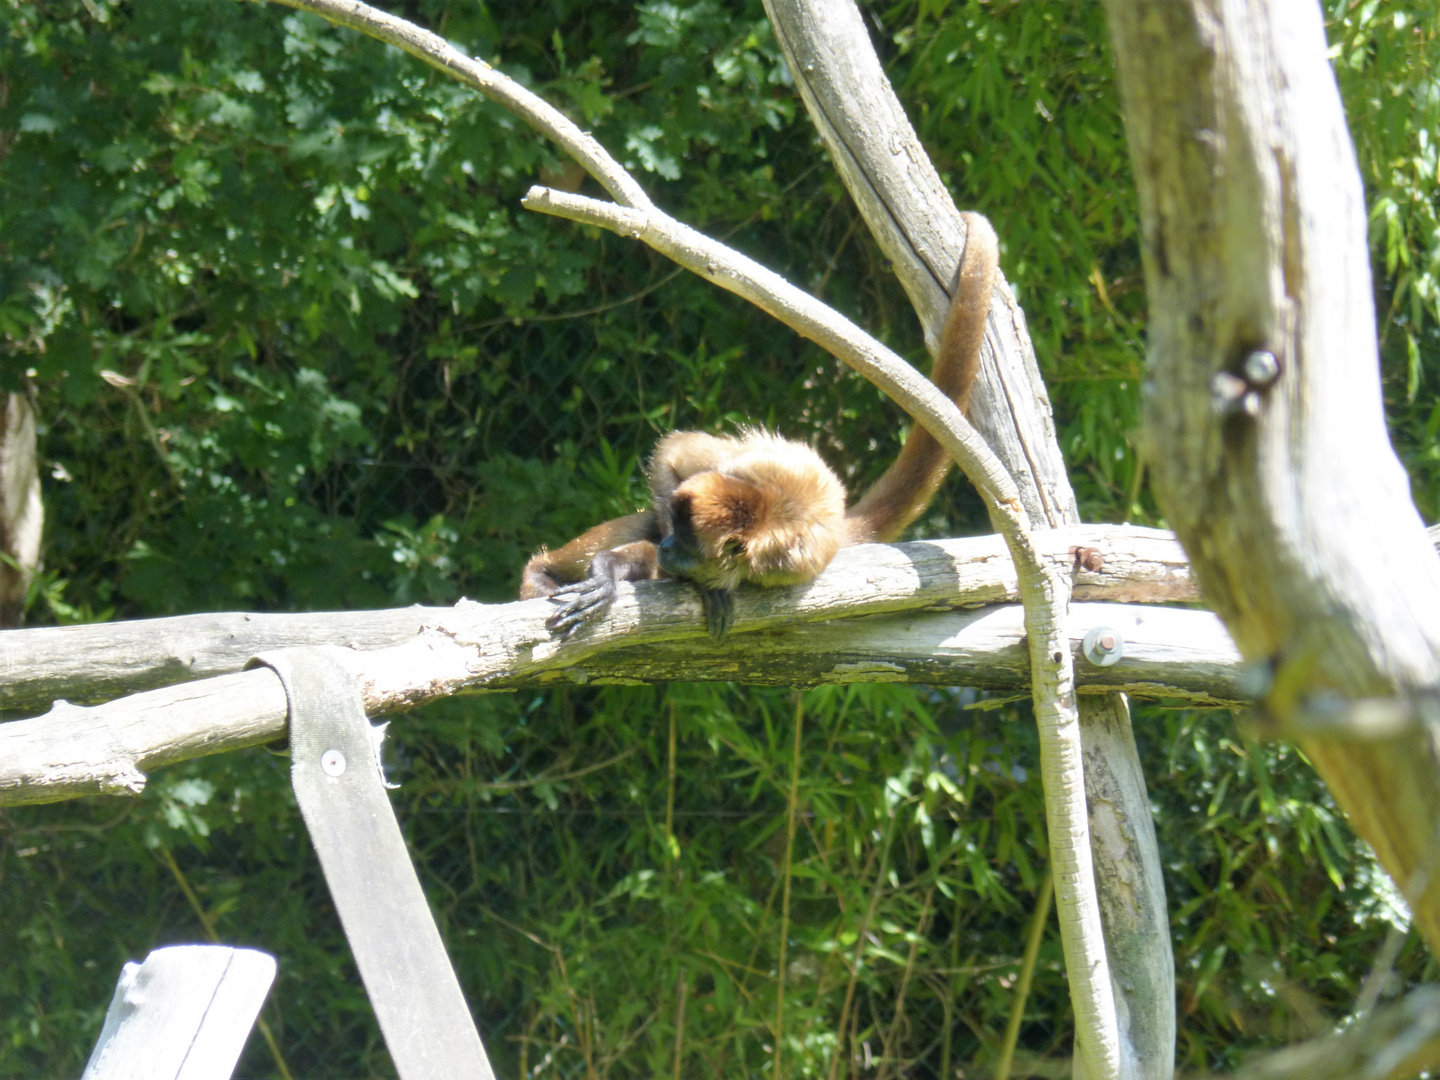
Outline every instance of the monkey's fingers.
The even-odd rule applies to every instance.
[[[558,607],[546,620],[547,628],[566,637],[571,636],[592,619],[597,617],[609,607],[615,596],[615,583],[605,578],[589,578],[583,581],[568,585],[551,594],[550,598]]]
[[[733,597],[729,589],[702,589],[701,593],[709,633],[712,638],[718,641],[724,638],[732,624],[734,612]]]

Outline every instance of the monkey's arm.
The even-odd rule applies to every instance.
[[[546,620],[547,628],[567,636],[606,610],[615,599],[617,582],[655,579],[659,574],[656,543],[642,539],[616,548],[599,551],[591,561],[588,575],[582,580],[564,586],[552,593],[550,598],[558,607]]]
[[[659,575],[655,543],[660,539],[654,511],[643,511],[597,525],[555,551],[540,551],[528,561],[522,576],[521,599],[549,596],[557,604],[556,610],[545,620],[548,628],[568,635],[589,619],[603,612],[614,599],[618,581],[651,579]]]
[[[549,596],[563,586],[582,581],[591,571],[593,560],[598,553],[640,541],[657,542],[660,536],[653,511],[646,510],[608,521],[593,527],[556,550],[540,550],[525,564],[519,595],[521,600]]]

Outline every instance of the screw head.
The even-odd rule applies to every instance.
[[[1082,653],[1089,662],[1097,666],[1110,666],[1118,662],[1124,655],[1124,640],[1122,635],[1113,628],[1102,626],[1092,628],[1085,636],[1082,642]]]
[[[1242,363],[1242,369],[1245,377],[1253,387],[1262,388],[1274,382],[1280,371],[1279,361],[1273,352],[1266,350],[1254,350],[1247,354]]]

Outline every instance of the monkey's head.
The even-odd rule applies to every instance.
[[[661,540],[658,550],[659,567],[667,574],[692,581],[704,591],[712,635],[720,636],[729,622],[729,590],[746,581],[765,586],[794,585],[812,580],[833,558],[840,545],[844,501],[843,490],[835,482],[836,493],[797,490],[793,473],[780,483],[771,478],[751,480],[711,470],[691,476],[674,490],[670,505],[671,532]]]
[[[676,488],[670,506],[671,532],[661,540],[659,547],[659,565],[665,573],[690,580],[706,589],[730,589],[746,578],[746,543],[764,510],[764,494],[756,484],[710,470],[693,476]]]

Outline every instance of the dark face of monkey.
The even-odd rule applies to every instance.
[[[731,588],[748,576],[744,560],[747,539],[763,516],[763,493],[752,483],[714,471],[706,471],[688,479],[674,491],[669,507],[670,533],[661,539],[659,551],[660,567],[665,573],[693,581],[704,587]]]
[[[670,507],[672,531],[657,544],[657,557],[660,570],[667,575],[692,581],[700,588],[710,634],[717,639],[723,637],[733,618],[733,601],[730,590],[743,576],[742,564],[743,546],[739,540],[732,537],[721,541],[715,551],[704,549],[695,525],[695,505],[690,493],[685,491],[683,486],[675,495]]]
[[[672,577],[687,578],[702,560],[695,534],[691,500],[685,493],[677,493],[670,505],[671,532],[662,538],[658,546],[658,563],[661,570]]]

